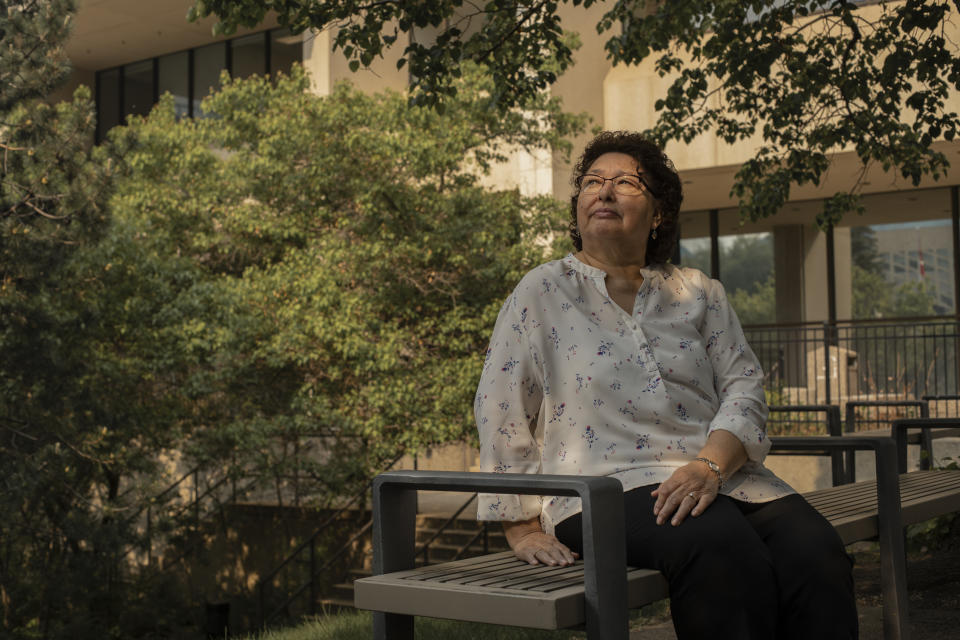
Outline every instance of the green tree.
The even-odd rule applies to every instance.
[[[177,122],[168,103],[113,135],[131,149],[132,176],[119,187],[115,213],[141,230],[141,247],[187,259],[200,271],[197,288],[180,296],[196,297],[196,315],[179,330],[201,355],[208,424],[218,425],[202,434],[211,456],[240,447],[271,465],[265,439],[286,434],[292,439],[324,433],[342,446],[360,446],[365,455],[325,459],[311,470],[332,487],[343,481],[345,468],[359,467],[361,480],[396,453],[471,435],[472,394],[490,327],[512,283],[546,255],[535,239],[563,232],[563,207],[550,198],[523,198],[516,191],[490,192],[480,187],[476,167],[487,166],[504,140],[548,144],[559,132],[545,132],[524,118],[505,119],[489,108],[491,84],[477,71],[466,69],[453,107],[444,114],[408,105],[405,96],[392,92],[370,98],[341,84],[328,99],[306,93],[307,80],[299,69],[273,84],[266,80],[224,81],[223,89],[203,104],[211,119]]]
[[[0,491],[0,627],[4,636],[57,637],[87,633],[83,630],[105,610],[102,585],[110,584],[116,564],[112,560],[124,542],[122,519],[111,502],[121,494],[115,471],[122,455],[112,428],[122,415],[112,416],[109,404],[128,392],[133,380],[124,385],[123,371],[112,369],[97,350],[111,347],[107,318],[94,300],[105,279],[104,265],[82,266],[85,252],[100,245],[110,221],[105,209],[115,165],[106,149],[92,149],[94,110],[88,88],[79,88],[71,101],[50,105],[42,99],[63,81],[67,68],[63,49],[75,3],[66,0],[5,3],[0,14],[0,278],[0,467],[3,471],[3,487]]]
[[[896,287],[894,291],[893,300],[889,314],[894,317],[918,317],[935,315],[934,305],[935,301],[934,291],[931,290],[925,280],[914,282],[905,282]]]
[[[775,278],[771,272],[764,281],[756,283],[749,288],[731,290],[729,295],[730,303],[736,312],[742,325],[768,324],[776,322],[776,295]]]
[[[858,319],[912,317],[935,315],[935,296],[925,280],[903,282],[895,287],[889,280],[889,274],[885,273],[880,263],[876,233],[870,226],[851,228],[852,289],[853,299],[853,317]]]
[[[490,82],[477,70],[465,69],[454,106],[443,113],[410,105],[402,93],[367,96],[343,84],[325,98],[310,94],[302,70],[297,66],[288,78],[223,80],[222,89],[202,104],[210,119],[177,121],[168,97],[147,118],[135,118],[109,135],[114,146],[125,149],[130,172],[119,183],[111,207],[126,248],[155,264],[123,263],[158,280],[146,283],[153,292],[133,291],[124,306],[153,313],[156,350],[180,366],[175,384],[187,408],[177,422],[191,459],[222,474],[256,475],[282,503],[298,493],[301,502],[327,508],[356,492],[398,455],[433,444],[474,437],[471,408],[486,342],[503,300],[524,271],[559,252],[542,241],[551,235],[564,244],[565,207],[551,198],[527,198],[514,191],[491,191],[480,186],[481,171],[507,143],[550,146],[558,131],[543,131],[535,118],[504,118],[490,108]],[[565,116],[543,113],[560,123]]]
[[[891,304],[891,285],[886,277],[878,271],[864,268],[855,260],[851,268],[852,272],[853,318],[858,319],[882,318],[888,316]]]
[[[873,271],[868,271],[855,264],[852,266],[853,290],[853,308],[854,318],[889,318],[930,316],[935,315],[935,296],[925,280],[904,282],[896,286],[892,285],[883,274]]]
[[[721,242],[720,271],[720,279],[729,291],[742,290],[752,292],[764,286],[773,275],[773,244],[771,234],[752,234],[733,237],[731,242]]]
[[[489,332],[505,295],[524,271],[555,252],[542,238],[563,238],[565,209],[550,198],[525,198],[515,191],[492,192],[479,186],[481,173],[511,145],[560,147],[562,135],[583,125],[544,96],[541,113],[504,117],[491,107],[491,85],[478,71],[465,69],[454,106],[445,113],[409,106],[403,94],[367,96],[341,85],[326,99],[311,95],[299,67],[287,78],[230,81],[202,106],[210,119],[177,121],[169,96],[149,115],[112,130],[104,147],[88,148],[93,122],[89,101],[51,107],[55,113],[83,113],[76,158],[82,169],[95,179],[89,206],[59,209],[4,219],[3,360],[3,490],[0,494],[0,594],[4,634],[12,637],[87,638],[177,635],[175,607],[200,596],[182,588],[164,591],[169,577],[140,562],[150,540],[140,528],[146,508],[176,470],[198,464],[215,480],[242,472],[270,480],[279,498],[288,499],[295,470],[318,507],[356,489],[398,453],[471,435],[470,405]],[[65,140],[50,137],[43,143],[67,151]]]
[[[775,306],[775,280],[773,270],[773,244],[768,234],[751,234],[729,238],[730,242],[720,242],[720,277],[741,323],[745,325],[771,323],[776,321]],[[711,252],[710,245],[706,245],[683,256],[682,266],[692,266],[708,272]]]
[[[819,184],[834,152],[853,148],[865,169],[874,164],[897,171],[917,185],[923,175],[942,176],[949,163],[946,155],[932,145],[936,139],[954,140],[960,116],[945,107],[949,92],[960,90],[960,51],[944,30],[958,1],[911,0],[867,6],[848,0],[715,0],[683,3],[642,0],[611,0],[596,29],[609,35],[605,50],[613,63],[637,63],[655,54],[657,72],[675,79],[670,89],[655,102],[660,117],[650,133],[662,141],[688,141],[709,131],[732,145],[757,136],[763,141],[754,157],[739,169],[733,189],[743,215],[753,220],[776,213],[788,199],[791,185]],[[531,3],[491,0],[481,6],[460,1],[367,2],[359,0],[195,0],[190,19],[216,14],[215,33],[231,33],[239,26],[255,26],[271,11],[294,30],[334,28],[334,42],[355,69],[367,65],[407,34],[424,29],[436,34],[434,38],[409,38],[398,64],[409,65],[416,103],[442,105],[455,91],[463,60],[480,62],[489,68],[495,105],[503,110],[522,105],[549,85],[572,63],[571,38],[560,26],[560,4],[589,8],[596,0],[557,0]],[[859,210],[859,180],[825,200],[819,220],[822,225],[835,224],[845,211]]]
[[[850,228],[851,240],[851,257],[855,265],[867,271],[878,273],[882,271],[878,247],[878,241],[875,230],[869,226],[858,226]]]

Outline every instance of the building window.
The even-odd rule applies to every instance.
[[[97,124],[97,140],[102,139],[108,130],[121,123],[120,69],[113,69],[96,74],[96,97],[98,117]]]
[[[123,123],[126,116],[131,114],[146,115],[163,93],[172,93],[177,117],[202,117],[200,103],[210,92],[218,90],[221,71],[226,70],[234,77],[242,78],[257,74],[288,72],[293,63],[302,61],[302,37],[284,28],[240,37],[100,71],[96,73],[97,141],[101,141],[109,129]]]
[[[709,236],[704,237],[686,238],[680,238],[680,266],[696,268],[709,276],[711,273],[711,240]]]
[[[942,218],[855,227],[851,228],[851,250],[853,303],[852,318],[858,319],[940,315],[952,314],[954,310],[954,266],[950,255],[952,251],[952,221],[948,218]]]
[[[174,97],[174,107],[177,118],[185,117],[190,115],[190,82],[189,78],[190,60],[190,52],[185,51],[163,56],[157,59],[158,73],[158,95],[169,93]]]
[[[275,29],[270,32],[270,73],[274,74],[278,72],[288,72],[294,62],[300,62],[302,58],[302,35],[292,35],[288,29]]]
[[[719,236],[719,261],[720,279],[726,290],[731,304],[743,325],[764,324],[776,322],[776,300],[774,258],[774,238],[772,232],[760,232]]]
[[[774,233],[767,231],[745,233],[737,209],[715,211],[685,212],[680,214],[679,264],[683,267],[693,267],[712,277],[718,277],[725,287],[728,297],[742,324],[747,325],[773,323],[777,321],[774,251]],[[716,255],[712,255],[714,243],[716,247]],[[714,274],[714,260],[717,270]]]
[[[231,76],[235,78],[244,78],[257,74],[263,75],[268,72],[267,63],[268,63],[266,49],[268,34],[261,33],[230,40]]]
[[[227,68],[227,43],[221,42],[198,48],[193,51],[193,79],[192,94],[193,98],[192,115],[196,117],[204,116],[200,106],[203,99],[220,87],[219,78],[221,71]]]
[[[123,94],[123,112],[124,116],[132,114],[139,115],[147,115],[155,102],[154,89],[154,61],[150,60],[124,65],[123,72],[122,90]]]

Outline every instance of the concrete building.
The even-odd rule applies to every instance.
[[[819,186],[793,187],[789,203],[777,215],[756,223],[742,222],[730,192],[738,167],[753,154],[759,142],[730,145],[710,133],[687,145],[673,144],[667,150],[681,173],[686,192],[681,218],[681,244],[687,249],[711,247],[710,256],[699,266],[724,280],[724,266],[719,250],[736,237],[758,238],[772,247],[767,268],[756,271],[775,275],[774,323],[785,324],[853,320],[855,226],[873,226],[891,283],[904,282],[919,269],[920,252],[936,299],[936,313],[957,317],[960,213],[956,185],[960,184],[960,142],[934,143],[956,166],[941,180],[924,179],[919,186],[874,165],[864,176],[853,149],[836,153],[830,170]],[[339,80],[347,79],[364,91],[404,90],[409,80],[395,65],[403,45],[395,45],[370,68],[351,73],[343,56],[333,50],[329,31],[293,36],[269,18],[261,27],[228,38],[211,36],[212,19],[189,24],[184,17],[193,0],[158,0],[148,3],[129,0],[80,0],[74,31],[67,49],[75,69],[69,85],[59,95],[66,95],[80,82],[94,87],[99,116],[98,135],[121,122],[128,113],[145,113],[163,91],[172,92],[181,116],[200,116],[200,99],[215,87],[222,68],[237,76],[281,71],[298,61],[311,73],[312,91],[325,96]],[[573,66],[550,88],[570,112],[585,112],[603,129],[645,129],[655,121],[654,100],[665,93],[670,81],[659,77],[651,59],[640,65],[612,65],[606,57],[604,39],[594,29],[610,0],[586,8],[561,5],[564,28],[578,31],[582,42]],[[570,193],[570,161],[546,153],[532,154],[518,150],[506,164],[496,167],[488,180],[491,185],[520,188],[524,193],[548,193],[565,200]],[[860,218],[851,213],[829,234],[817,229],[814,221],[824,198],[860,180],[867,214]],[[960,19],[946,24],[948,41],[960,41]],[[960,95],[951,95],[947,110],[960,111]],[[868,3],[860,11],[879,12],[881,6]],[[574,149],[581,149],[589,134],[574,141]],[[430,38],[426,31],[413,37]]]
[[[184,18],[192,0],[162,0],[146,3],[123,0],[81,0],[68,53],[76,69],[64,95],[81,82],[95,88],[99,114],[98,135],[130,113],[144,113],[164,90],[174,94],[181,115],[199,115],[199,100],[216,86],[221,68],[239,76],[282,70],[299,60],[311,74],[313,91],[323,96],[337,80],[348,79],[364,91],[403,90],[407,83],[406,71],[397,71],[395,63],[402,46],[394,46],[370,68],[351,74],[341,53],[332,51],[329,31],[292,36],[269,20],[259,28],[228,38],[211,36],[212,19],[190,24]],[[862,179],[867,214],[862,219],[850,214],[829,238],[813,224],[822,198],[855,183],[861,166],[853,150],[837,153],[822,185],[793,188],[789,204],[777,215],[757,223],[743,223],[729,194],[736,170],[755,151],[755,143],[729,145],[712,135],[704,135],[688,145],[673,145],[667,149],[682,174],[686,192],[681,226],[683,241],[713,244],[715,253],[725,239],[746,234],[765,234],[774,245],[772,269],[776,278],[776,323],[788,323],[852,319],[851,227],[867,224],[949,225],[953,236],[957,235],[955,186],[960,180],[956,169],[939,183],[926,178],[917,188],[894,173],[874,167]],[[656,74],[652,59],[639,66],[610,65],[594,26],[607,9],[603,1],[586,9],[561,5],[565,28],[578,31],[583,45],[575,54],[575,64],[550,89],[571,112],[586,112],[604,129],[643,129],[655,122],[654,100],[665,92],[669,82]],[[508,163],[495,169],[488,181],[498,186],[518,186],[526,193],[551,193],[564,200],[569,195],[570,163],[560,158],[517,151]],[[951,241],[936,251],[937,312],[954,315],[957,284],[957,263]],[[952,159],[960,160],[960,144],[941,142],[936,145]],[[712,271],[723,280],[723,266],[714,258]],[[953,95],[947,108],[960,109],[960,97]],[[860,11],[879,12],[880,6],[864,6]],[[960,32],[957,21],[946,29]],[[588,136],[574,142],[578,149]]]

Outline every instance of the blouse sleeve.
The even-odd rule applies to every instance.
[[[707,306],[703,331],[714,372],[714,382],[720,401],[720,406],[711,422],[708,433],[721,429],[731,432],[742,442],[751,461],[762,462],[771,446],[766,434],[766,422],[768,411],[762,384],[763,374],[759,361],[747,342],[737,317],[726,296],[723,285],[715,280],[707,280],[705,288],[707,295]]]
[[[479,463],[482,471],[502,473],[536,473],[540,471],[540,450],[535,432],[536,420],[542,402],[542,378],[537,359],[527,337],[524,326],[526,310],[520,310],[516,292],[505,303],[498,317],[489,346],[475,399],[474,410],[480,441]],[[527,520],[540,515],[542,500],[539,496],[496,494],[479,494],[478,499],[478,520]]]

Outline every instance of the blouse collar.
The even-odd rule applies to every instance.
[[[588,265],[580,260],[571,252],[562,261],[584,276],[605,281],[607,273],[601,269]],[[640,269],[646,283],[652,277],[660,272],[654,267],[647,266]]]

